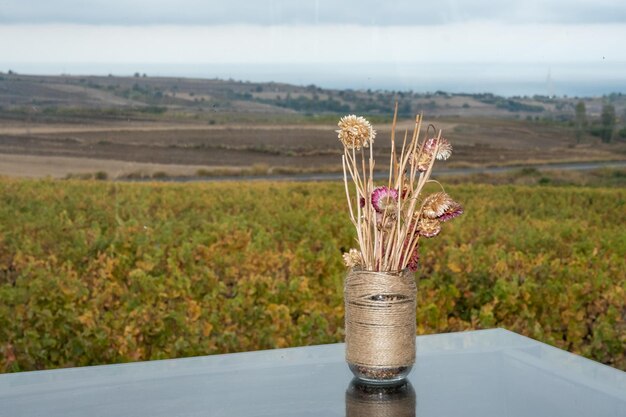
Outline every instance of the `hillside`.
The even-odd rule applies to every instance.
[[[249,83],[240,81],[150,77],[138,74],[134,77],[60,76],[30,76],[15,74],[0,74],[0,175],[41,176],[93,175],[98,171],[110,178],[129,176],[212,175],[250,170],[260,173],[338,171],[340,151],[333,130],[338,118],[347,112],[367,115],[379,131],[376,152],[383,157],[389,152],[388,136],[393,105],[398,102],[402,129],[411,129],[414,113],[424,112],[428,122],[436,125],[455,146],[455,157],[448,167],[473,167],[501,165],[525,165],[549,162],[626,160],[626,129],[621,115],[626,105],[626,97],[620,94],[585,99],[587,125],[579,129],[574,121],[577,98],[518,97],[504,98],[488,94],[450,95],[443,92],[427,93],[375,91],[329,90],[311,86],[303,87],[277,83]],[[617,115],[611,143],[600,140],[603,130],[600,118],[602,106],[611,101]]]
[[[38,76],[0,73],[0,107],[5,118],[25,112],[33,118],[39,117],[45,120],[65,116],[69,119],[96,115],[98,110],[113,119],[126,117],[133,111],[146,116],[172,112],[172,117],[197,115],[199,119],[210,118],[210,113],[226,114],[233,113],[282,115],[283,114],[356,113],[381,116],[388,119],[393,103],[398,100],[400,115],[409,117],[422,111],[432,116],[493,117],[534,117],[566,120],[573,118],[575,106],[581,100],[585,103],[589,117],[599,116],[603,103],[610,101],[620,115],[626,107],[626,96],[619,93],[607,97],[585,98],[550,97],[542,96],[505,98],[489,94],[450,94],[440,91],[428,93],[393,91],[363,91],[323,89],[314,85],[299,86],[277,83],[254,83],[229,80],[151,77],[144,74],[131,77],[107,76]]]

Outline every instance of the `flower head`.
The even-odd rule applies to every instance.
[[[451,156],[452,148],[451,144],[444,138],[440,138],[439,141],[435,138],[428,138],[424,144],[421,153],[417,156],[416,160],[418,171],[423,172],[427,171],[432,161],[433,157],[438,160],[446,160]]]
[[[379,230],[389,230],[393,228],[396,220],[396,215],[392,210],[385,215],[385,214],[381,212],[376,212],[376,225]]]
[[[418,226],[418,232],[421,236],[429,238],[433,237],[439,234],[441,230],[441,226],[439,220],[433,219],[424,218],[419,221]]]
[[[426,140],[423,147],[423,152],[429,154],[433,154],[436,147],[437,141],[437,139],[433,137]]]
[[[387,210],[395,208],[398,201],[398,191],[394,189],[391,189],[385,186],[377,187],[372,193],[371,197],[371,201],[372,205],[377,212],[381,213]]]
[[[437,219],[441,222],[445,222],[456,217],[460,216],[464,211],[462,206],[458,203],[454,202],[443,214],[437,217]]]
[[[450,143],[444,138],[440,138],[439,145],[436,156],[437,161],[438,160],[447,160],[451,155],[452,151],[452,147]]]
[[[443,192],[439,192],[430,195],[425,198],[423,205],[422,213],[424,217],[431,219],[435,219],[441,216],[445,213],[451,208],[455,205],[458,205],[449,195]]]
[[[432,159],[432,155],[424,152],[422,152],[419,156],[418,160],[417,161],[417,167],[418,171],[422,172],[426,172],[427,171]]]
[[[347,252],[343,254],[343,259],[345,264],[348,268],[352,268],[360,266],[363,264],[362,259],[361,253],[359,250],[352,248]]]
[[[346,149],[354,149],[358,150],[362,148],[367,148],[374,140],[376,133],[373,129],[369,121],[362,117],[353,115],[349,115],[341,118],[338,124],[339,129],[336,132],[340,141],[342,142]]]

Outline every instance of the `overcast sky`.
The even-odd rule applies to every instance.
[[[181,0],[173,1],[151,0],[3,0],[0,10],[0,23],[63,23],[120,25],[171,24],[217,25],[228,24],[278,25],[285,24],[325,24],[390,25],[434,25],[476,21],[492,21],[517,24],[554,23],[561,24],[622,23],[626,22],[626,2],[622,0],[533,0],[515,1],[493,0],[443,0],[433,1],[405,0],[346,0]]]
[[[79,63],[124,64],[132,63],[163,64],[273,64],[278,63],[307,64],[410,63],[414,64],[477,63],[490,64],[540,64],[543,78],[550,63],[574,63],[567,70],[606,80],[624,73],[626,62],[626,0],[536,0],[514,1],[482,0],[399,1],[347,0],[228,0],[224,1],[188,0],[169,1],[149,0],[0,0],[0,71],[10,65],[19,70],[23,64],[36,73],[38,64],[61,63],[69,73]],[[592,64],[597,67],[579,67],[575,64]]]

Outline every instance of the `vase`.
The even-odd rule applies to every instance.
[[[414,274],[407,270],[399,272],[383,272],[352,270],[346,276],[344,289],[346,361],[354,376],[363,383],[373,385],[397,385],[403,383],[411,370],[415,360],[416,348],[415,344],[416,334],[416,287]]]

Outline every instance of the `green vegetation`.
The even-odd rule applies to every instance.
[[[528,167],[505,173],[487,174],[483,173],[458,176],[445,177],[445,184],[469,184],[516,185],[528,186],[537,185],[550,185],[562,187],[626,187],[626,169],[614,168],[604,168],[593,170],[584,171],[566,170],[541,170],[531,167]]]
[[[511,112],[518,112],[522,111],[531,112],[542,112],[546,109],[543,106],[524,103],[518,100],[508,99],[488,93],[484,94],[478,94],[474,96],[478,101],[488,104],[494,104],[497,108],[504,109]]]
[[[616,119],[616,115],[614,106],[607,104],[602,107],[601,122],[602,126],[601,137],[604,142],[611,142],[613,138],[614,134],[615,125]]]
[[[575,108],[575,120],[576,142],[577,144],[581,143],[584,134],[584,130],[587,125],[586,107],[583,101],[579,101]]]
[[[18,116],[25,117],[30,114],[31,118],[37,118],[38,121],[47,121],[60,118],[69,119],[91,119],[114,120],[140,119],[145,120],[165,113],[167,108],[158,106],[146,105],[147,106],[98,108],[59,106],[44,106],[36,116],[33,115],[32,110],[28,107],[16,107],[4,110],[4,116]]]
[[[346,215],[340,183],[314,183],[126,184],[91,181],[38,181],[1,179],[2,204],[0,208],[0,370],[14,371],[178,357],[342,341],[343,322],[341,253],[353,246],[353,231]],[[623,189],[464,185],[447,190],[465,204],[466,214],[445,228],[439,238],[422,244],[418,289],[418,330],[421,334],[500,326],[626,370],[626,235],[622,232],[626,193]]]

